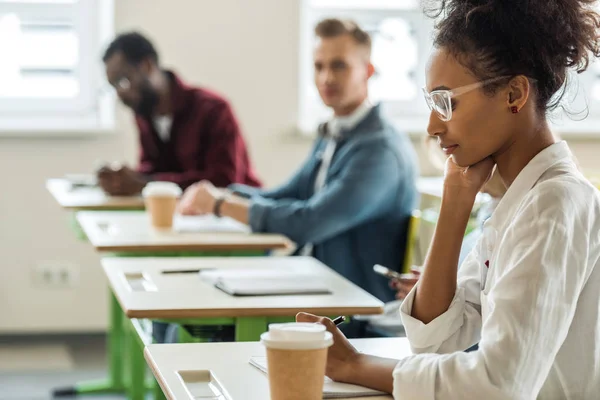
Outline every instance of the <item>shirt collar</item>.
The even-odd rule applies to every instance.
[[[499,203],[491,218],[490,217],[486,224],[491,224],[499,230],[503,230],[505,225],[509,223],[524,197],[539,180],[543,174],[551,168],[558,164],[567,162],[572,164],[575,169],[575,166],[572,154],[566,142],[560,141],[546,148],[536,155],[523,169],[512,183]]]
[[[369,100],[367,99],[349,115],[345,116],[335,116],[328,122],[328,133],[333,137],[337,137],[342,136],[344,131],[345,132],[353,130],[361,121],[365,119],[373,107]]]
[[[192,89],[180,79],[178,75],[172,71],[166,70],[165,71],[170,83],[171,96],[172,100],[172,114],[175,115],[185,110],[189,106],[190,102],[189,94],[191,93]]]

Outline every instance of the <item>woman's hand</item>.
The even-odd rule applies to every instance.
[[[446,162],[444,178],[444,192],[449,191],[454,194],[457,192],[464,193],[474,196],[478,193],[490,178],[495,165],[494,161],[489,157],[469,167],[461,167],[456,164],[450,156]]]
[[[334,344],[328,349],[328,354],[326,370],[326,375],[334,381],[355,384],[375,389],[390,394],[393,392],[393,372],[398,361],[393,359],[387,359],[360,353],[352,346],[348,340],[330,319],[309,314],[303,313],[299,313],[296,317],[297,322],[319,323],[323,324],[329,332],[333,334]]]
[[[299,313],[296,317],[296,322],[313,323],[319,323],[325,326],[328,331],[332,333],[333,337],[334,343],[329,349],[328,354],[326,371],[326,375],[333,380],[341,382],[352,383],[352,373],[356,370],[355,365],[359,360],[361,354],[353,347],[344,335],[329,318],[321,317],[305,313]]]

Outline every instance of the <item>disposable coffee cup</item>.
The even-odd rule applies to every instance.
[[[150,216],[151,224],[155,229],[162,230],[168,230],[172,229],[174,216],[177,204],[177,200],[182,194],[181,188],[176,184],[169,182],[150,182],[143,189],[142,194],[147,212]]]
[[[309,323],[270,324],[269,331],[261,334],[261,343],[266,347],[269,381],[271,400],[322,400],[328,348],[333,344],[332,334],[326,330],[324,325]]]

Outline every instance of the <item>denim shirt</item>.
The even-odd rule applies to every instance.
[[[229,188],[250,199],[249,221],[253,232],[276,233],[285,235],[295,242],[300,248],[308,242],[314,245],[313,256],[337,272],[383,301],[394,300],[395,293],[389,288],[387,279],[374,273],[372,269],[374,264],[381,264],[398,271],[403,263],[408,223],[417,199],[416,181],[417,169],[417,158],[408,136],[400,133],[382,117],[380,106],[376,106],[353,130],[343,132],[326,177],[324,189],[314,193],[315,180],[328,139],[323,134],[318,138],[307,160],[287,183],[272,190],[263,190],[242,185],[233,185]],[[327,128],[323,126],[319,129],[323,132]]]

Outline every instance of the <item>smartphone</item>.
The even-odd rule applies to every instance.
[[[402,274],[398,272],[393,271],[389,269],[388,268],[378,264],[377,264],[373,266],[373,268],[374,272],[381,275],[386,277],[389,279],[398,279],[396,280],[405,279],[414,279],[414,275],[412,274]]]

